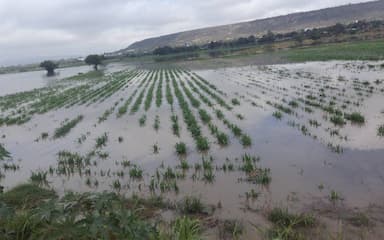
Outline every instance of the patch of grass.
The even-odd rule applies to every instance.
[[[251,137],[245,134],[243,134],[241,138],[241,144],[245,147],[251,146],[252,144],[252,139],[250,138]]]
[[[383,58],[382,54],[381,54],[384,50],[384,43],[381,41],[359,41],[357,42],[337,43],[329,44],[325,44],[318,46],[314,46],[296,49],[293,49],[280,53],[285,57],[290,60],[295,61],[316,61],[339,60],[379,60]]]
[[[243,224],[237,220],[224,220],[219,226],[219,235],[220,239],[239,239],[240,237],[243,233],[245,229]]]
[[[160,120],[158,115],[156,115],[155,120],[153,126],[153,127],[157,132],[159,130],[160,126]]]
[[[236,98],[233,98],[231,101],[232,104],[235,105],[240,105],[240,101]]]
[[[48,183],[47,180],[47,176],[48,172],[38,171],[36,172],[32,172],[30,179],[32,182],[33,183],[40,185],[46,185]]]
[[[104,133],[103,135],[97,138],[96,139],[96,146],[94,147],[99,148],[105,147],[108,141],[108,137],[107,133]]]
[[[199,151],[205,151],[209,150],[210,146],[209,145],[208,139],[204,137],[200,136],[196,139],[196,146]]]
[[[139,120],[139,124],[141,127],[145,126],[146,120],[146,115],[142,115]]]
[[[153,146],[152,144],[152,149],[154,154],[158,154],[160,149],[157,143],[156,142]]]
[[[223,146],[227,146],[229,142],[227,134],[226,134],[222,132],[218,132],[216,135],[217,140],[219,144]]]
[[[32,208],[47,200],[54,199],[57,197],[55,192],[52,190],[48,190],[39,186],[35,184],[22,184],[0,195],[0,200],[8,205],[19,208],[25,207],[26,208]]]
[[[173,225],[173,230],[172,228],[173,234],[173,238],[168,238],[170,239],[185,240],[196,240],[201,239],[200,232],[200,225],[198,220],[187,218],[189,217],[183,216],[185,217],[181,217],[177,218]]]
[[[52,137],[56,138],[54,139],[66,136],[70,131],[73,128],[81,121],[83,120],[83,116],[81,114],[74,119],[71,120],[67,122],[63,122],[59,128],[55,129],[54,134],[54,136]]]
[[[129,171],[129,176],[134,179],[141,179],[143,175],[143,170],[137,166],[135,164]]]
[[[307,214],[294,214],[289,212],[288,209],[274,208],[269,212],[268,216],[268,220],[272,222],[274,226],[269,232],[269,236],[273,239],[305,239],[305,238],[301,230],[315,226],[316,222],[315,218],[311,215]]]
[[[345,125],[345,121],[344,120],[341,116],[337,115],[332,115],[334,116],[331,116],[330,120],[333,124],[337,126],[341,126]]]
[[[279,111],[277,111],[272,114],[274,118],[275,117],[276,119],[280,119],[278,120],[282,119],[282,113]]]
[[[353,123],[360,124],[364,124],[365,122],[365,118],[362,114],[357,112],[354,112],[350,114],[344,114],[345,119],[349,120]]]
[[[202,203],[200,198],[193,196],[185,196],[178,204],[178,208],[181,213],[186,214],[199,214],[203,213],[204,207],[203,203]]]
[[[9,158],[10,157],[10,153],[4,148],[2,144],[0,144],[0,160],[2,160],[6,158]]]
[[[384,137],[384,124],[382,125],[380,125],[377,130],[377,135],[380,137]]]
[[[206,124],[210,122],[211,121],[211,117],[204,109],[200,109],[199,112],[200,117],[203,123]]]
[[[187,152],[187,148],[185,143],[183,142],[179,142],[178,144],[177,142],[175,146],[176,152],[178,155],[185,155]]]

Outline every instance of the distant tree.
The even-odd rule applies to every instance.
[[[48,60],[46,60],[40,63],[40,67],[45,69],[47,72],[47,76],[51,76],[55,75],[54,70],[54,69],[58,68],[58,64],[54,63],[55,62]]]
[[[89,65],[93,65],[95,70],[98,70],[98,65],[100,65],[102,60],[102,56],[94,54],[90,55],[88,55],[85,59],[85,63],[87,63]]]
[[[258,43],[270,43],[274,42],[276,38],[274,33],[273,32],[269,30],[267,33],[268,34],[263,35],[258,41],[260,42]]]

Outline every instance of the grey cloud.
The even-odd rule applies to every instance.
[[[95,52],[102,52],[116,50],[127,46],[131,43],[144,38],[197,28],[231,23],[235,22],[274,16],[287,13],[314,9],[356,2],[360,0],[324,0],[320,1],[294,0],[287,1],[277,0],[262,1],[258,0],[197,0],[193,1],[181,0],[55,0],[48,1],[44,0],[0,0],[0,57],[0,65],[8,64],[23,63],[44,58],[65,57],[83,55]]]

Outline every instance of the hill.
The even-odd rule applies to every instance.
[[[197,45],[207,43],[211,41],[226,40],[230,40],[251,35],[258,37],[264,34],[269,30],[278,33],[284,33],[309,28],[324,27],[340,23],[349,23],[358,20],[364,20],[368,21],[377,20],[384,20],[384,0],[369,2],[352,4],[312,11],[296,13],[275,17],[227,25],[199,29],[176,33],[153,38],[149,38],[141,41],[136,42],[124,49],[120,50],[114,53],[125,53],[131,51],[140,52],[147,51],[151,51],[157,47],[164,46],[182,46],[187,44],[191,45],[195,44]]]

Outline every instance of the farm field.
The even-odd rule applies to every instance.
[[[114,66],[103,74],[92,72],[61,79],[37,88],[4,91],[0,97],[0,183],[5,192],[23,183],[31,182],[47,189],[52,188],[60,197],[69,192],[96,192],[111,191],[128,198],[135,196],[141,198],[160,197],[169,204],[156,213],[165,221],[178,215],[180,203],[191,201],[198,205],[191,213],[197,215],[204,227],[202,235],[208,239],[249,239],[253,236],[282,236],[285,227],[273,220],[273,216],[287,214],[284,209],[297,213],[311,214],[310,221],[298,227],[291,225],[293,234],[328,239],[343,233],[348,239],[357,239],[361,236],[376,238],[384,237],[383,226],[384,217],[383,200],[384,168],[383,164],[384,148],[384,61],[331,61],[304,63],[207,69],[202,70],[163,64],[153,65],[146,67]],[[338,229],[340,218],[344,229]],[[363,219],[364,223],[354,223]]]

